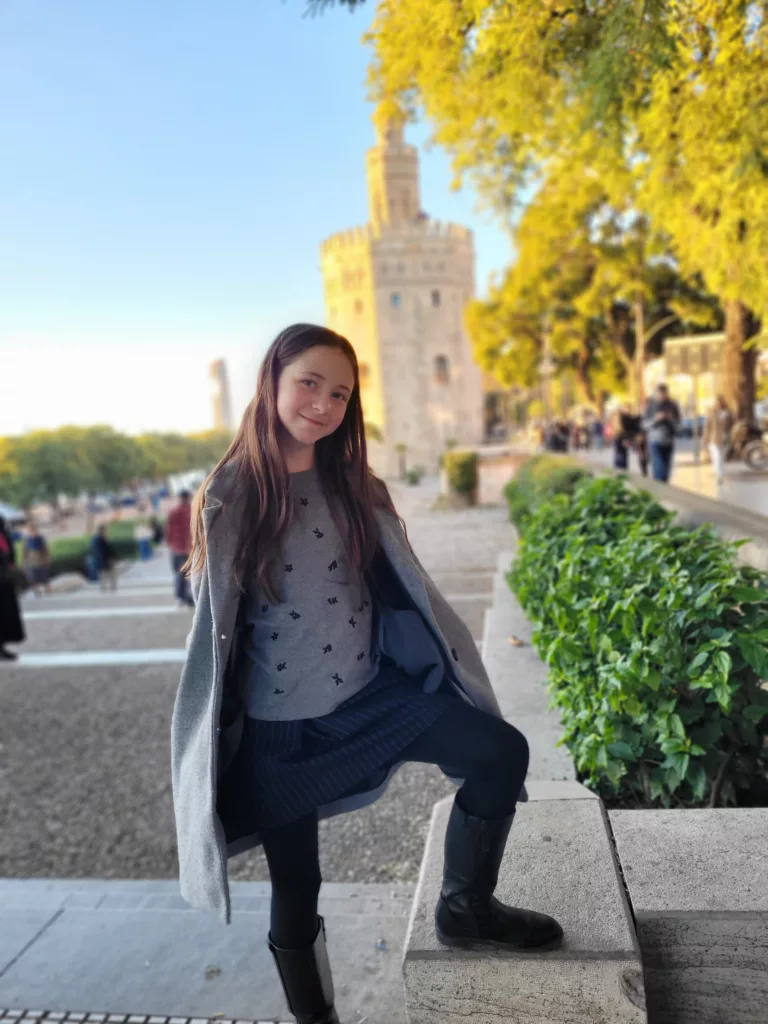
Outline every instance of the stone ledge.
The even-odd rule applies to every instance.
[[[586,1024],[601,1020],[613,1024],[640,1024],[645,1021],[641,962],[630,913],[616,865],[604,810],[599,799],[549,798],[531,782],[531,801],[519,806],[500,871],[496,895],[505,903],[553,914],[564,927],[565,939],[562,949],[541,954],[494,951],[463,951],[440,945],[434,932],[434,913],[442,878],[444,835],[453,798],[439,802],[434,809],[406,940],[403,967],[410,1024],[464,1024],[468,1016],[482,1024],[511,1019],[520,1022]],[[552,792],[563,792],[559,787],[579,784],[550,784]]]
[[[644,964],[650,1020],[657,1024],[765,1024],[768,1001],[768,808],[747,809],[612,811],[609,817],[634,911]]]
[[[724,541],[748,539],[748,543],[737,551],[737,560],[768,572],[768,517],[721,501],[687,491],[673,485],[659,482],[634,472],[618,471],[582,456],[575,459],[596,475],[623,475],[634,489],[650,492],[663,507],[677,514],[677,523],[691,529],[704,524],[712,524]]]
[[[529,780],[540,779],[575,780],[575,771],[568,749],[557,744],[563,733],[559,712],[549,706],[550,699],[546,686],[547,668],[532,645],[532,627],[504,578],[515,553],[511,551],[502,551],[497,558],[497,571],[494,581],[494,598],[492,607],[487,610],[484,627],[483,659],[504,718],[519,728],[529,742],[530,752]],[[509,642],[512,635],[522,641],[522,646],[515,646]]]

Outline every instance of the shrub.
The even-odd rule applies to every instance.
[[[768,730],[768,693],[760,684],[768,675],[768,576],[734,561],[736,545],[723,542],[708,525],[691,531],[673,525],[672,517],[647,494],[630,491],[619,478],[579,481],[572,496],[558,495],[541,505],[528,520],[517,561],[507,578],[535,625],[534,642],[549,667],[549,690],[563,720],[564,741],[585,784],[605,797],[647,806],[713,806],[765,802],[768,777],[765,737]]]
[[[418,465],[411,469],[407,470],[405,476],[406,482],[410,485],[417,485],[425,474],[426,470],[424,466]]]
[[[579,481],[590,475],[576,463],[561,455],[538,455],[526,461],[504,488],[504,494],[508,503],[510,520],[523,530],[527,520],[539,504],[560,493],[571,494]]]
[[[450,488],[456,493],[464,495],[471,495],[477,488],[477,454],[473,451],[462,451],[448,450],[442,454],[442,464],[446,471]]]

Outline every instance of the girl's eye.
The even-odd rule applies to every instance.
[[[317,382],[311,379],[306,379],[300,382],[307,385],[312,384],[316,384]]]
[[[346,402],[347,400],[347,396],[341,393],[336,393],[334,397],[336,397],[342,399],[342,401]]]

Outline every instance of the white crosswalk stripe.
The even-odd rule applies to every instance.
[[[25,621],[55,620],[82,618],[119,617],[126,616],[168,614],[176,614],[186,611],[185,607],[180,609],[175,605],[145,605],[143,606],[107,607],[99,608],[78,608],[49,610],[25,613]]]
[[[13,662],[13,666],[24,668],[96,667],[101,666],[135,665],[173,663],[181,663],[185,660],[186,652],[185,648],[173,649],[158,649],[147,650],[47,652],[35,653],[20,653],[17,661]]]

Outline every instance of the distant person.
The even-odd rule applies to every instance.
[[[134,538],[137,542],[139,553],[139,557],[142,561],[151,559],[153,554],[152,549],[153,531],[151,526],[147,523],[143,521],[138,521],[134,528]]]
[[[717,484],[722,485],[724,481],[724,465],[729,447],[731,431],[734,422],[734,418],[723,395],[718,395],[717,399],[706,420],[703,437],[703,442],[708,448]]]
[[[194,602],[191,595],[187,578],[181,570],[188,557],[192,547],[191,530],[191,497],[188,491],[184,490],[179,493],[179,502],[169,513],[166,525],[166,539],[171,552],[171,563],[175,578],[175,596],[179,607],[194,607]]]
[[[613,465],[615,469],[624,470],[629,469],[629,451],[633,444],[635,434],[640,428],[640,417],[633,415],[631,406],[625,403],[615,415],[615,429],[613,433]]]
[[[595,418],[592,423],[592,437],[594,445],[597,450],[602,450],[604,446],[604,426],[602,420],[599,418]]]
[[[158,518],[154,515],[149,519],[149,524],[152,530],[152,536],[153,542],[156,546],[162,543],[164,539],[164,529],[162,524]]]
[[[51,594],[50,581],[50,565],[51,561],[48,546],[45,538],[39,531],[36,523],[32,522],[29,527],[23,542],[23,564],[25,573],[35,596],[40,597],[43,591],[47,594]]]
[[[9,643],[21,643],[26,639],[21,617],[14,578],[15,556],[13,536],[4,518],[0,515],[0,659],[13,660],[17,658],[17,654],[7,649],[5,645]]]
[[[681,419],[680,409],[677,403],[672,400],[665,384],[659,384],[656,390],[656,396],[647,403],[643,424],[647,433],[653,477],[657,481],[668,483],[671,474],[675,440]]]
[[[107,538],[107,524],[101,524],[92,539],[92,554],[94,564],[102,591],[109,589],[113,591],[117,590],[117,555],[115,547]]]

